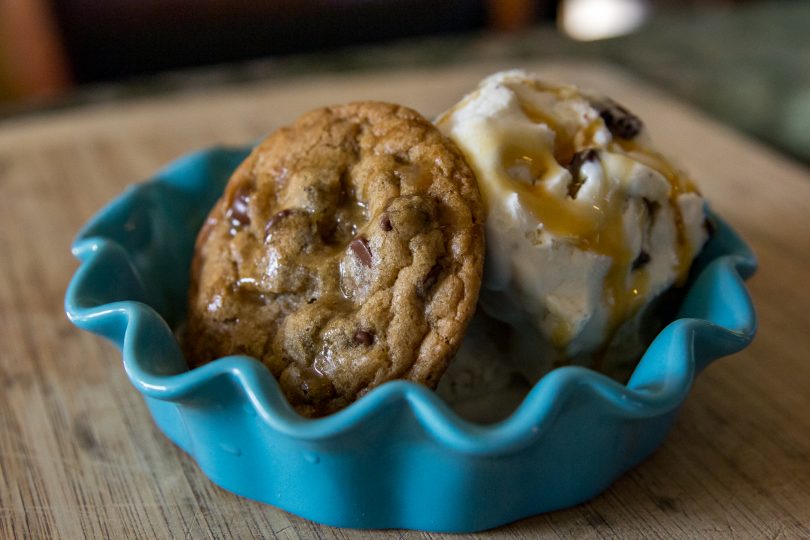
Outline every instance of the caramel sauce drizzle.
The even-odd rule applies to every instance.
[[[574,133],[568,131],[551,116],[521,99],[522,112],[533,122],[545,124],[555,133],[553,149],[547,147],[546,140],[515,140],[509,137],[498,138],[509,142],[503,150],[499,179],[501,189],[516,192],[522,205],[533,213],[548,231],[557,236],[570,240],[580,249],[610,257],[613,262],[605,278],[605,302],[609,309],[607,337],[611,338],[622,322],[632,317],[646,302],[650,284],[650,277],[647,271],[629,271],[636,254],[631,252],[625,237],[622,220],[624,202],[616,191],[601,195],[601,202],[588,206],[562,200],[548,192],[543,180],[559,168],[570,164],[575,153],[588,148],[601,148],[594,140],[594,136],[605,124],[599,117]],[[694,183],[659,154],[639,142],[614,138],[603,150],[624,155],[661,173],[670,184],[669,203],[675,217],[677,240],[677,282],[681,285],[685,281],[691,261],[692,250],[685,231],[685,224],[676,199],[682,193],[697,192]],[[562,348],[571,340],[573,330],[562,322],[552,333],[550,339],[555,346]],[[513,180],[515,167],[528,169],[534,181],[527,183]],[[484,197],[489,198],[495,195],[485,192]],[[553,92],[567,94],[566,89]]]

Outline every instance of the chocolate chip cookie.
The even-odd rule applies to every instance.
[[[484,258],[483,211],[475,177],[457,148],[417,112],[400,106],[370,101],[317,109],[265,139],[235,171],[198,236],[192,269],[185,351],[193,366],[230,354],[246,354],[260,359],[273,373],[291,404],[304,416],[321,416],[339,410],[381,383],[402,377],[434,387],[457,348],[476,306]]]

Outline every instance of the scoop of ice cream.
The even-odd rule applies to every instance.
[[[515,332],[525,340],[516,346],[536,359],[541,352],[546,361],[526,369],[539,375],[557,362],[591,363],[610,348],[626,351],[647,308],[665,291],[685,280],[692,261],[707,239],[703,200],[690,179],[652,148],[640,119],[612,100],[568,86],[554,86],[522,71],[507,71],[487,77],[478,88],[437,119],[438,126],[457,143],[477,175],[487,211],[487,256],[480,302],[488,314],[517,328],[540,332]],[[619,335],[625,343],[611,343]]]

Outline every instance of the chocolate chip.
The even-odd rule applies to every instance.
[[[374,334],[368,331],[364,330],[357,330],[353,337],[355,343],[364,345],[369,346],[374,343]]]
[[[596,161],[600,158],[598,151],[592,148],[588,148],[580,151],[574,154],[568,168],[572,176],[572,180],[568,186],[567,193],[570,198],[575,199],[584,181],[581,174],[581,167],[587,162]]]
[[[246,226],[250,224],[249,207],[249,198],[253,188],[248,184],[242,184],[235,190],[231,204],[231,206],[227,212],[227,216],[234,227]]]
[[[372,254],[368,245],[368,242],[366,238],[362,236],[358,236],[350,242],[350,247],[355,256],[359,259],[362,264],[368,267],[371,267],[372,258]]]
[[[387,213],[383,213],[380,219],[380,226],[382,230],[387,232],[392,230],[393,226],[391,222],[390,217]]]
[[[648,252],[641,250],[636,258],[632,263],[632,270],[636,270],[641,268],[650,262],[651,258]]]
[[[645,206],[648,215],[651,221],[655,219],[656,214],[660,208],[660,203],[656,201],[652,201],[644,197],[642,200]]]
[[[622,106],[614,102],[608,102],[597,106],[600,115],[609,131],[615,136],[624,139],[629,140],[634,138],[640,133],[643,126],[642,122],[638,117]]]
[[[295,212],[291,209],[283,209],[271,217],[268,221],[265,226],[265,237],[269,236],[273,228],[286,218],[290,216]]]
[[[578,170],[585,162],[598,160],[599,154],[597,150],[593,148],[588,148],[578,152],[573,155],[571,163],[569,167],[573,169]]]
[[[288,217],[295,212],[291,209],[284,209],[274,214],[267,223],[265,227],[266,231],[270,229],[287,217]]]
[[[418,294],[423,298],[427,296],[427,294],[431,288],[435,285],[437,281],[442,269],[440,264],[436,262],[422,280],[418,290]]]

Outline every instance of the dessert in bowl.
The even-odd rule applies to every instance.
[[[584,366],[564,365],[541,376],[507,418],[488,425],[463,419],[437,394],[418,382],[395,380],[379,384],[343,408],[319,418],[304,418],[294,409],[266,364],[245,355],[229,355],[190,369],[175,334],[186,319],[190,269],[197,235],[237,166],[251,153],[251,149],[215,149],[184,157],[143,184],[132,187],[86,224],[73,246],[81,262],[66,295],[66,311],[76,325],[109,338],[122,349],[125,371],[143,396],[158,426],[194,459],[213,481],[231,491],[330,525],[371,528],[401,527],[439,531],[472,531],[493,527],[516,519],[582,502],[604,490],[614,479],[649,455],[662,442],[696,374],[712,360],[745,347],[754,335],[755,315],[742,281],[756,269],[751,251],[718,216],[711,216],[717,228],[693,263],[676,316],[658,333],[625,384]],[[475,320],[467,333],[477,331]]]

